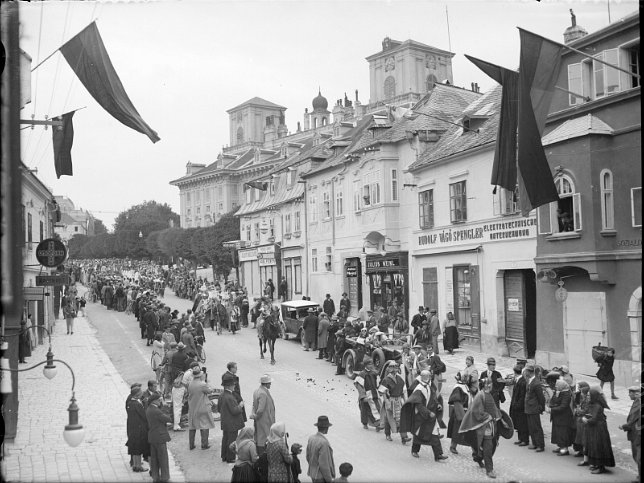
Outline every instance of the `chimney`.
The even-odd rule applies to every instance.
[[[475,89],[473,81],[471,84],[471,89],[474,93],[475,91]]]
[[[569,43],[574,41],[587,35],[588,33],[584,28],[578,25],[577,26],[576,17],[572,9],[570,9],[571,19],[571,26],[567,28],[564,32],[564,43],[568,44]]]

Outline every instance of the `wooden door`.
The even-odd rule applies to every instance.
[[[526,358],[525,323],[526,310],[525,303],[524,277],[522,271],[516,270],[509,270],[504,273],[505,337],[510,357]]]
[[[595,375],[599,368],[592,358],[592,347],[599,344],[608,345],[607,338],[607,326],[605,292],[568,292],[568,297],[563,303],[563,312],[565,347],[570,371],[574,374]]]

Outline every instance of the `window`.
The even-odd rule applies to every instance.
[[[26,215],[25,217],[26,211],[26,207],[23,203],[21,206],[21,212],[22,232],[25,240],[27,239],[26,228]]]
[[[318,215],[317,198],[315,195],[311,195],[310,197],[309,195],[309,205],[311,216],[311,222],[314,223],[318,221]]]
[[[250,187],[246,188],[246,203],[249,204],[251,203],[252,199],[252,194],[251,196],[252,191]]]
[[[460,326],[472,326],[471,307],[471,275],[469,266],[455,266],[453,269],[456,309],[457,313],[455,315]]]
[[[294,260],[294,292],[300,294],[302,293],[302,269],[301,260],[302,259],[298,258]]]
[[[356,212],[360,211],[362,205],[361,204],[361,195],[360,182],[357,180],[353,182],[354,204],[354,212]]]
[[[461,181],[449,185],[450,201],[450,218],[452,223],[457,223],[467,221],[466,185],[466,181]]]
[[[326,247],[326,256],[325,267],[327,271],[332,271],[332,248],[330,247]]]
[[[635,188],[631,188],[631,207],[632,227],[642,227],[642,187],[637,187]]]
[[[269,183],[269,194],[270,196],[274,196],[275,194],[275,180],[274,180],[270,182]]]
[[[74,227],[74,232],[78,232],[79,227],[77,226]],[[31,241],[30,239],[29,241]]]
[[[312,249],[311,256],[311,271],[313,272],[317,272],[318,270],[318,264],[317,249]]]
[[[555,185],[557,188],[560,200],[546,205],[543,205],[538,208],[538,224],[539,234],[544,234],[574,232],[579,232],[582,228],[581,203],[580,194],[575,191],[575,186],[571,177],[567,174],[563,174],[555,179]]]
[[[391,200],[394,201],[398,201],[398,185],[397,170],[392,168],[391,173]]]
[[[376,170],[365,175],[362,190],[362,198],[365,207],[377,205],[381,203],[380,184],[380,171]]]
[[[211,212],[211,208],[209,204],[205,206],[205,211],[206,213],[210,213]]]
[[[275,219],[271,218],[269,220],[269,236],[274,238],[275,235],[274,230],[274,220]]]
[[[191,208],[188,208],[186,211],[187,216],[190,217],[191,215]]]
[[[429,189],[431,190],[426,190],[419,193],[419,226],[424,229],[429,228],[433,228],[434,224],[433,196],[433,189]]]
[[[27,241],[31,244],[33,240],[32,233],[32,217],[31,213],[27,213]],[[77,228],[76,226],[76,230],[77,232]]]
[[[209,203],[210,203],[211,196],[211,192],[210,188],[206,188],[205,190],[204,188],[204,203],[208,204]]]
[[[294,231],[296,232],[300,232],[301,230],[301,218],[300,211],[296,211],[294,214]]]
[[[200,204],[201,202],[201,191],[196,191],[195,194],[195,202],[196,204]]]
[[[335,212],[336,216],[343,216],[343,192],[340,190],[336,192],[335,208]]]
[[[620,91],[620,78],[619,71],[600,62],[593,61],[594,83],[595,90],[594,88],[595,97],[599,98],[612,93]],[[596,58],[614,65],[619,65],[618,54],[618,49],[610,49],[597,54]]]
[[[395,80],[393,76],[389,76],[385,79],[384,84],[384,97],[385,99],[389,99],[395,97],[396,93],[396,88],[395,84],[396,84]]]
[[[186,195],[186,200],[187,204],[191,204],[191,192],[187,192]]]
[[[627,77],[626,82],[626,86],[632,88],[638,87],[640,84],[640,79],[638,78],[639,72],[639,45],[627,49],[626,48],[623,55],[627,56],[626,57],[626,62],[628,69],[633,75]]]
[[[519,195],[518,186],[517,186],[514,191],[510,191],[504,188],[500,187],[499,188],[496,195],[494,195],[494,215],[512,215],[520,211]]]
[[[199,216],[200,214],[200,209],[199,205],[196,209],[196,215]]]
[[[323,216],[325,220],[331,219],[330,218],[331,213],[330,200],[330,195],[328,191],[323,192]]]
[[[254,193],[253,197],[254,201],[259,201],[261,198],[261,190],[257,188],[255,188],[253,189]]]
[[[612,172],[606,169],[601,171],[600,176],[601,205],[602,225],[602,230],[614,230],[614,209],[613,186],[613,181]]]
[[[255,235],[254,240],[258,242],[259,242],[260,238],[260,223],[258,222],[257,221],[254,225],[254,233]]]
[[[284,233],[286,234],[290,234],[291,232],[291,214],[285,214],[284,217]]]
[[[43,221],[40,221],[39,224],[40,232],[40,236],[39,241],[43,241],[44,237],[44,225]]]
[[[242,127],[238,127],[236,135],[237,144],[240,144],[244,142],[244,131]]]
[[[246,238],[246,240],[250,242],[251,240],[251,225],[249,224],[245,226]]]

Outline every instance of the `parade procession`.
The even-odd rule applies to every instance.
[[[2,2],[2,317],[0,335],[0,385],[3,424],[0,475],[6,482],[478,482],[641,482],[641,88],[638,4],[633,0],[388,2],[384,0],[242,1],[59,2]]]

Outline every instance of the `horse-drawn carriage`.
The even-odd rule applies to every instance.
[[[386,361],[393,360],[402,355],[402,347],[406,340],[389,338],[387,335],[381,332],[377,332],[370,337],[347,337],[344,341],[344,347],[342,351],[342,367],[348,377],[352,379],[356,376],[358,372],[364,369],[363,361],[365,356],[369,356],[372,360],[376,371],[380,372]]]

